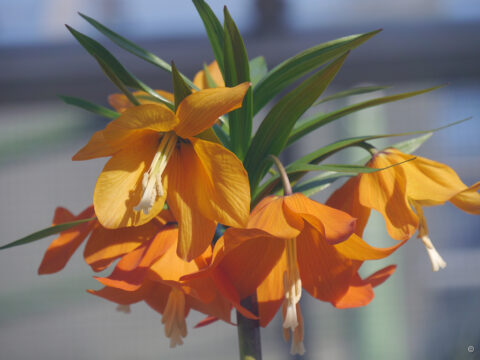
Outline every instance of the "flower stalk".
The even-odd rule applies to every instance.
[[[245,317],[237,311],[237,329],[239,345],[240,360],[261,360],[262,358],[261,345],[259,320],[250,319]],[[241,305],[248,310],[255,314],[258,314],[258,306],[256,294],[254,294],[242,300]]]

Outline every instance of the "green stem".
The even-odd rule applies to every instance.
[[[289,180],[288,175],[283,165],[279,159],[275,156],[273,155],[269,155],[269,158],[274,161],[275,164],[279,172],[282,182],[284,190],[284,195],[287,196],[292,195],[292,188]]]
[[[240,360],[261,360],[262,358],[261,348],[260,331],[259,321],[250,319],[245,317],[237,311],[237,328],[239,344]],[[258,315],[258,306],[256,294],[248,297],[241,301],[241,305],[253,313]]]

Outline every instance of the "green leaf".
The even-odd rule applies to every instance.
[[[216,124],[214,124],[214,125],[212,128],[217,136],[221,141],[224,146],[225,147],[230,150],[231,150],[230,140],[229,136],[223,128],[223,127]]]
[[[102,116],[112,119],[116,118],[121,115],[115,111],[79,98],[67,96],[60,96],[58,97],[66,103],[66,104],[73,105],[93,113]]]
[[[433,131],[431,132],[426,134],[415,138],[406,140],[395,144],[391,146],[405,153],[409,153],[409,154],[414,152],[426,141],[433,135]]]
[[[249,175],[252,194],[255,193],[255,189],[258,184],[270,167],[272,162],[266,159],[269,154],[278,156],[285,146],[289,135],[295,123],[304,112],[308,109],[327,87],[336,75],[345,60],[348,53],[342,56],[306,80],[296,88],[282,98],[270,111],[260,125],[253,139],[245,159],[244,165]]]
[[[259,56],[249,61],[250,73],[250,78],[252,83],[252,87],[255,87],[258,83],[268,72],[268,70],[266,62],[264,57],[263,56]]]
[[[349,177],[357,175],[352,173],[352,174],[333,172],[325,172],[310,179],[304,182],[297,184],[293,187],[293,192],[298,193],[296,192],[302,193],[306,196],[310,197],[319,192],[327,188],[334,182],[339,179],[343,177]]]
[[[224,72],[225,86],[232,87],[245,82],[250,82],[250,75],[249,62],[243,40],[237,27],[230,15],[226,7],[224,9],[225,24],[224,45],[224,59],[225,65]],[[243,100],[242,107],[229,113],[229,121],[231,148],[240,160],[243,160],[251,140],[253,109],[252,89],[249,88]]]
[[[176,110],[183,99],[184,99],[191,94],[192,94],[192,92],[188,85],[186,84],[181,75],[178,71],[173,61],[172,62],[172,76],[174,93],[175,109]]]
[[[333,59],[358,46],[377,34],[382,30],[378,30],[367,33],[354,35],[341,38],[318,45],[304,51],[284,61],[269,72],[256,86],[253,91],[254,103],[254,115],[279,93],[289,85],[304,75]]]
[[[371,107],[404,99],[416,96],[422,94],[444,87],[446,85],[441,85],[430,88],[417,91],[403,93],[395,95],[382,97],[365,101],[360,103],[351,105],[329,113],[316,115],[302,121],[292,132],[288,140],[288,145],[290,145],[302,137],[322,126],[340,118],[355,112]]]
[[[224,68],[224,29],[220,22],[209,6],[205,1],[201,0],[192,0],[202,20],[214,54],[222,74],[225,75]]]
[[[120,35],[92,18],[79,12],[79,15],[82,17],[99,31],[120,47],[131,53],[156,66],[166,71],[171,72],[171,66],[165,61],[160,58],[154,54],[142,48],[136,44]],[[189,86],[198,90],[194,84],[184,75],[182,74],[183,79]]]
[[[83,219],[56,225],[46,228],[31,234],[18,240],[12,242],[8,244],[1,246],[0,249],[1,250],[21,245],[27,244],[46,237],[51,235],[59,233],[69,229],[83,223],[91,221],[95,219],[95,217],[91,218]]]
[[[378,91],[383,90],[390,88],[390,86],[367,86],[363,87],[359,87],[339,92],[324,98],[316,102],[314,105],[318,105],[322,103],[326,103],[326,102],[355,95],[365,94]]]
[[[89,37],[79,32],[67,25],[68,29],[77,40],[99,63],[103,70],[109,72],[109,76],[113,76],[118,79],[119,82],[125,86],[144,91],[146,92],[158,101],[166,105],[171,108],[173,108],[173,104],[162,96],[157,93],[152,89],[138,79],[124,68],[122,64],[106,49],[101,44]]]
[[[206,81],[209,88],[216,88],[217,86],[217,85],[211,74],[209,69],[208,68],[207,64],[204,63],[203,69],[205,76]]]

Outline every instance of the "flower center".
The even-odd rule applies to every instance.
[[[287,270],[284,274],[284,282],[285,296],[287,304],[285,318],[283,324],[283,328],[289,328],[293,331],[298,325],[298,321],[296,305],[300,300],[301,296],[302,285],[299,273],[297,262],[296,239],[289,239],[286,244],[287,266]]]
[[[181,290],[174,288],[171,289],[162,318],[162,322],[165,327],[165,333],[168,338],[170,338],[170,348],[174,348],[177,344],[182,346],[183,342],[182,338],[186,337],[187,333],[185,317],[185,295]]]
[[[151,163],[149,170],[144,173],[142,180],[143,193],[141,198],[134,210],[137,211],[142,211],[146,214],[148,214],[152,208],[157,198],[164,196],[164,190],[162,184],[162,175],[168,163],[168,161],[175,147],[177,140],[177,136],[174,132],[170,132],[164,134],[157,149],[156,153]]]

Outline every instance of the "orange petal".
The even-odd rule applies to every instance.
[[[352,234],[347,240],[341,243],[335,245],[335,249],[341,254],[347,258],[354,260],[364,261],[367,260],[382,259],[391,254],[404,244],[407,240],[401,242],[394,246],[386,248],[380,248],[374,247],[370,245],[363,240],[356,234]]]
[[[188,261],[200,255],[211,244],[216,227],[216,223],[214,217],[209,217],[205,210],[208,206],[207,196],[212,193],[212,182],[194,151],[192,145],[187,143],[180,143],[179,147],[172,155],[165,171],[165,179],[168,184],[167,202],[172,212],[179,223],[179,232],[178,255]]]
[[[195,272],[199,270],[198,266],[195,261],[185,261],[179,257],[176,252],[176,242],[179,230],[175,229],[176,236],[175,241],[172,245],[154,264],[150,266],[150,278],[156,281],[174,281],[178,282],[182,276]]]
[[[298,237],[296,242],[297,250],[297,259],[302,285],[311,295],[319,300],[333,302],[337,301],[347,292],[352,276],[356,271],[356,267],[351,260],[344,257],[336,250],[335,246],[328,244],[322,237],[320,232],[310,225],[306,224],[304,229]]]
[[[225,275],[237,290],[240,297],[242,299],[254,293],[256,289],[264,280],[278,262],[285,248],[285,241],[272,236],[266,232],[256,229],[242,229],[228,228],[223,236],[225,243],[225,252],[217,268],[220,271]]]
[[[144,283],[149,267],[155,262],[162,257],[172,248],[174,252],[178,231],[174,228],[164,228],[155,237],[141,246],[124,256],[117,265],[111,275],[107,278],[97,278],[102,284],[111,287],[119,288],[128,291],[135,291]]]
[[[265,279],[259,286],[257,290],[257,296],[260,320],[260,324],[263,328],[267,326],[273,318],[282,304],[284,298],[285,292],[283,280],[284,274],[287,269],[286,251],[285,253],[284,251],[281,257]]]
[[[207,289],[202,289],[202,291],[207,291],[211,292],[213,296],[212,296],[210,301],[204,302],[197,298],[191,296],[187,296],[186,300],[190,308],[194,309],[200,312],[214,317],[218,319],[219,318],[227,322],[230,322],[230,318],[232,306],[230,302],[219,293],[212,279],[205,279],[197,284],[201,285]]]
[[[104,298],[107,300],[123,305],[129,305],[140,301],[144,299],[150,292],[152,288],[152,283],[148,282],[143,286],[136,291],[125,291],[117,288],[105,287],[99,290],[86,290],[91,294]]]
[[[358,236],[362,236],[370,215],[371,209],[361,205],[358,196],[359,175],[350,179],[342,186],[333,193],[327,201],[325,205],[344,211],[357,219],[356,223],[355,232]]]
[[[284,209],[284,205],[285,197],[269,196],[261,200],[258,205],[252,211],[248,224],[248,228],[254,229],[254,228],[263,230],[276,237],[286,239],[291,239],[297,237],[304,225],[301,217],[294,214],[286,213]]]
[[[454,204],[454,205],[466,212],[472,214],[480,214],[480,194],[477,192],[480,188],[480,182],[477,183],[459,193],[449,200]]]
[[[163,208],[165,197],[158,197],[151,211],[147,215],[142,211],[135,211],[134,208],[139,202],[143,193],[142,182],[142,175],[149,167],[155,153],[158,142],[158,134],[147,134],[142,137],[142,141],[137,141],[129,148],[121,151],[114,155],[107,163],[98,178],[94,192],[93,199],[96,214],[101,224],[106,228],[113,229],[128,226],[139,226],[149,221],[157,215]]]
[[[400,165],[404,171],[407,179],[407,196],[416,201],[423,206],[439,205],[444,203],[461,191],[468,188],[461,180],[452,168],[444,164],[425,158],[418,156],[413,160]],[[387,149],[385,152],[389,158],[390,162],[395,163],[413,158],[412,156],[401,152],[395,149]]]
[[[132,251],[141,245],[146,243],[154,237],[160,231],[162,227],[155,219],[146,224],[138,227],[132,227],[112,230],[104,228],[100,226],[93,231],[85,247],[84,255],[86,263],[90,265],[94,271],[102,271],[112,263],[116,259]]]
[[[156,282],[152,282],[151,289],[148,294],[144,297],[144,300],[151,308],[160,313],[163,314],[167,304],[168,298],[173,287],[160,283]],[[185,312],[185,316],[188,314],[188,308]]]
[[[136,132],[140,131],[167,132],[172,130],[178,125],[179,120],[173,112],[167,107],[161,104],[146,104],[127,109],[121,116],[112,121],[105,127],[104,134],[105,139],[112,142],[121,140],[126,141],[130,136]]]
[[[347,239],[354,232],[356,220],[345,212],[333,208],[319,203],[310,199],[301,193],[297,193],[290,196],[285,196],[284,201],[285,205],[292,211],[300,215],[319,231],[325,233],[325,238],[328,243],[333,244],[341,242]]]
[[[123,144],[119,143],[111,143],[106,140],[104,136],[104,130],[101,130],[94,133],[88,143],[75,154],[72,158],[73,161],[86,160],[102,157],[111,156],[123,148]]]
[[[372,173],[365,173],[360,176],[359,185],[359,200],[362,205],[376,210],[382,214],[385,220],[388,233],[393,238],[397,240],[404,240],[410,238],[414,233],[418,226],[418,219],[408,203],[406,191],[406,178],[402,166],[404,165],[399,165],[390,168]],[[379,153],[374,158],[368,166],[375,168],[383,168],[391,165],[385,154]]]
[[[340,308],[350,308],[364,306],[368,305],[374,297],[373,287],[376,287],[385,281],[392,275],[396,268],[396,265],[390,265],[380,270],[363,280],[356,274],[352,283],[348,290],[342,298],[334,304],[335,307]]]
[[[175,131],[180,137],[185,138],[192,137],[200,133],[214,124],[220,116],[242,106],[243,99],[251,83],[243,83],[231,88],[226,87],[202,90],[194,93],[186,97],[179,105],[176,113],[180,121]]]
[[[130,102],[126,95],[122,94],[113,94],[108,97],[108,101],[111,106],[117,111],[121,113],[127,109],[136,106]],[[141,104],[158,104],[158,102],[150,100],[142,99],[141,96],[151,96],[147,93],[142,91],[133,92],[133,94]],[[154,91],[159,94],[168,100],[172,102],[174,101],[173,94],[169,92],[161,90]]]
[[[250,191],[248,175],[241,162],[233,153],[226,149],[221,145],[199,139],[192,139],[191,140],[196,157],[191,153],[185,152],[185,156],[191,157],[190,161],[200,161],[206,176],[198,176],[196,187],[200,189],[205,198],[198,202],[206,205],[204,208],[206,216],[228,226],[241,227],[245,226],[248,220],[250,207]]]
[[[44,255],[40,266],[38,270],[38,274],[49,274],[57,272],[63,269],[73,254],[89,234],[97,222],[96,219],[88,222],[78,225],[60,233],[58,237],[52,241]],[[77,220],[90,218],[94,216],[93,206],[90,206],[77,216],[72,215],[66,208],[58,207],[55,211],[53,225],[56,225]]]
[[[225,87],[225,83],[219,67],[217,61],[215,60],[207,66],[209,74],[211,78],[216,85],[216,87]],[[210,88],[206,75],[204,70],[200,70],[194,77],[193,82],[199,89],[205,89]]]

